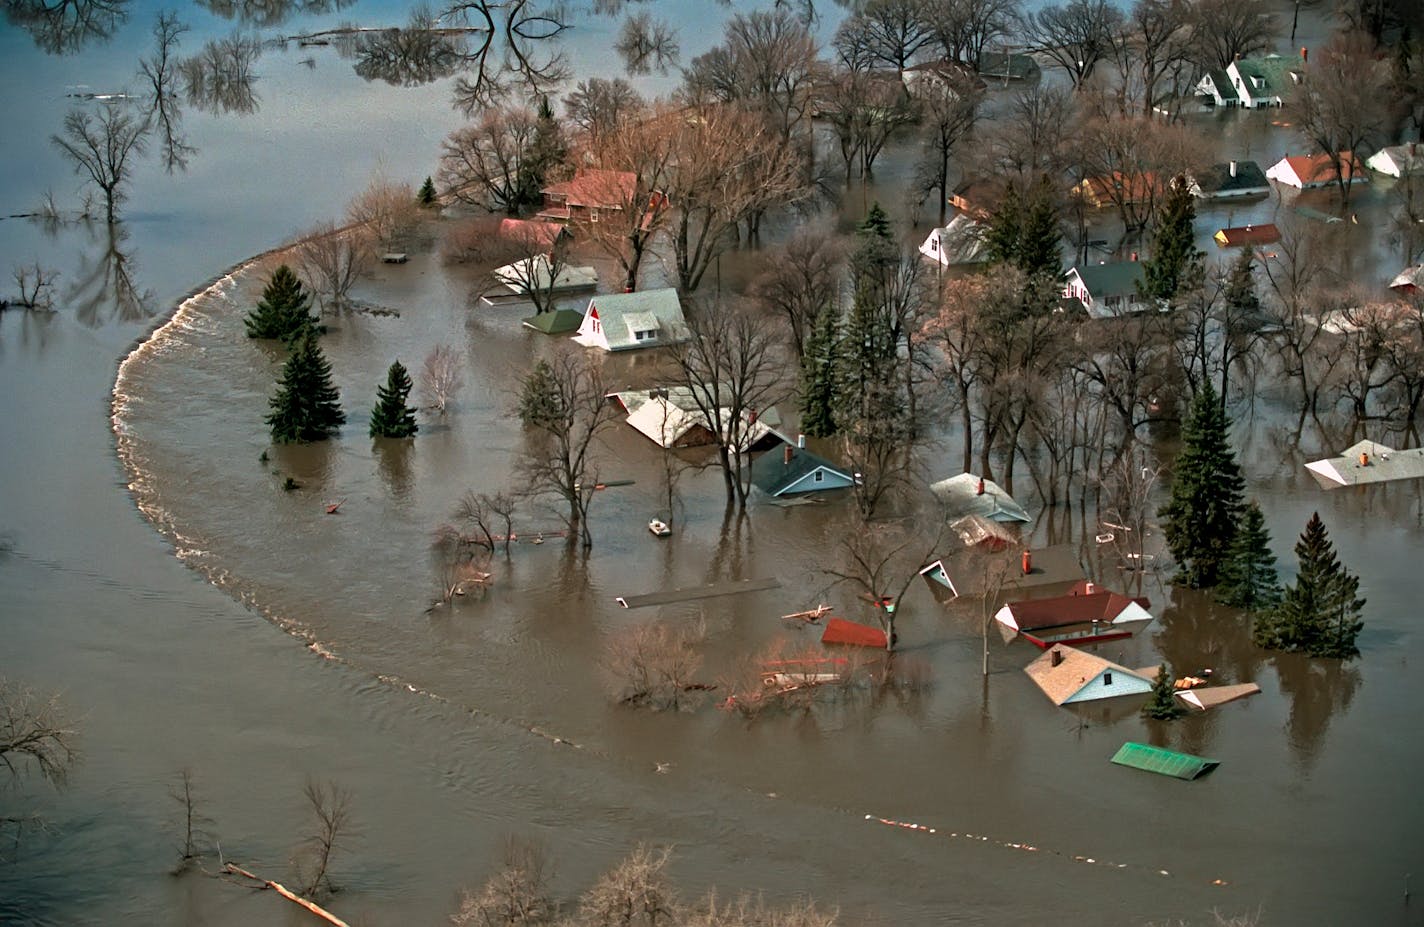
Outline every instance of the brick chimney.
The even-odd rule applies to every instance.
[[[977,482],[976,495],[984,495],[986,491],[985,482],[984,478],[980,477]]]
[[[792,461],[794,450],[790,445],[784,446],[783,462],[785,466],[789,466]]]
[[[1063,655],[1062,650],[1056,647],[1050,651],[1051,655],[1051,666],[1056,667],[1062,663],[1063,659]]]
[[[1300,50],[1300,55],[1303,63],[1308,63],[1308,47],[1302,46]]]

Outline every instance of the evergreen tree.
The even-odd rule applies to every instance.
[[[522,425],[532,428],[550,428],[556,424],[563,414],[552,367],[542,358],[522,381],[518,412]]]
[[[1254,247],[1247,245],[1230,267],[1223,291],[1223,301],[1239,315],[1253,315],[1261,309],[1261,302],[1258,294],[1254,269],[1257,254]]]
[[[801,430],[809,436],[823,438],[835,434],[837,427],[835,413],[838,403],[838,378],[840,373],[841,335],[838,313],[829,307],[822,310],[808,339],[801,370],[803,408]]]
[[[1208,380],[1194,398],[1182,431],[1183,446],[1175,464],[1170,502],[1160,510],[1166,542],[1179,567],[1174,581],[1195,588],[1216,586],[1235,537],[1243,506],[1244,482],[1229,441],[1230,422]]]
[[[1295,547],[1298,563],[1297,581],[1285,587],[1279,606],[1256,619],[1253,636],[1257,644],[1268,649],[1306,652],[1309,656],[1348,659],[1358,655],[1356,639],[1363,626],[1361,614],[1366,600],[1359,596],[1359,579],[1340,564],[1319,514],[1314,512]]]
[[[417,202],[422,206],[432,206],[436,204],[437,197],[437,193],[431,177],[429,175],[419,189],[417,196]]]
[[[1052,182],[1044,174],[1030,192],[1027,208],[1022,217],[1016,253],[1011,262],[1029,275],[1044,273],[1057,277],[1062,269],[1060,218],[1056,191]]]
[[[1246,507],[1221,572],[1217,593],[1218,600],[1227,605],[1255,611],[1273,607],[1279,602],[1281,595],[1275,556],[1270,549],[1270,539],[1263,515],[1257,503],[1253,500]]]
[[[397,360],[389,367],[386,385],[378,387],[377,402],[370,416],[370,437],[405,438],[414,436],[418,429],[414,413],[405,403],[412,388],[412,381],[403,365]]]
[[[527,153],[518,167],[519,201],[515,206],[537,204],[540,200],[540,191],[545,186],[549,174],[567,158],[567,146],[563,129],[554,114],[546,96],[541,96],[538,109],[534,135]]]
[[[339,393],[332,382],[331,369],[319,346],[315,332],[309,329],[294,344],[293,350],[284,367],[277,391],[270,399],[270,412],[265,420],[270,427],[273,441],[279,443],[306,442],[326,439],[346,420],[339,404]]]
[[[282,264],[274,271],[265,287],[260,301],[244,320],[249,338],[266,339],[295,340],[316,323],[309,313],[311,295],[305,291],[301,282],[288,265]]]
[[[1153,683],[1151,698],[1142,708],[1142,714],[1150,719],[1162,721],[1172,721],[1183,715],[1183,710],[1176,700],[1173,680],[1164,661]]]
[[[893,242],[893,232],[890,219],[877,200],[872,205],[865,217],[857,226],[857,234],[862,240],[868,238],[879,239],[886,242]]]
[[[1002,202],[991,218],[984,238],[991,263],[1008,263],[1018,265],[1023,226],[1025,219],[1017,187],[1013,184],[1009,184]]]
[[[1145,299],[1172,300],[1191,276],[1191,270],[1202,261],[1204,255],[1195,247],[1193,225],[1195,217],[1194,200],[1186,177],[1180,175],[1172,179],[1167,192],[1163,212],[1157,224],[1152,257],[1143,262],[1143,279],[1138,286],[1140,295]]]

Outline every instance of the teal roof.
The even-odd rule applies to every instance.
[[[829,461],[803,448],[789,446],[768,451],[754,461],[751,468],[751,482],[768,495],[777,496],[790,489],[800,480],[823,467],[840,478],[817,488],[842,488],[853,483],[850,475]],[[789,464],[785,459],[785,450],[790,450],[791,458]]]
[[[1240,98],[1228,74],[1225,69],[1213,69],[1207,73],[1207,78],[1214,86],[1218,95],[1222,98],[1223,102],[1235,100],[1239,101]]]
[[[1194,780],[1219,766],[1219,761],[1133,742],[1126,742],[1111,759],[1113,763],[1186,780]]]
[[[1290,76],[1290,71],[1303,71],[1305,66],[1304,61],[1298,56],[1282,56],[1274,54],[1258,58],[1244,58],[1233,63],[1237,71],[1248,84],[1247,88],[1251,96],[1258,99],[1271,96],[1289,97],[1295,83]],[[1253,78],[1258,79],[1265,86],[1259,87],[1255,86],[1256,82]]]
[[[542,333],[552,335],[568,333],[578,329],[584,317],[583,313],[569,309],[558,309],[551,312],[544,312],[523,320],[524,325]]]
[[[1143,264],[1137,261],[1083,265],[1075,268],[1087,289],[1096,298],[1121,295],[1135,296],[1137,290],[1137,284],[1144,279]]]

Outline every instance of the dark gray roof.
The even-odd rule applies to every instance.
[[[1118,295],[1136,295],[1137,283],[1144,279],[1143,266],[1138,260],[1099,264],[1080,265],[1075,268],[1087,289],[1096,298]]]
[[[1260,189],[1263,192],[1269,192],[1269,182],[1263,170],[1254,160],[1236,161],[1236,176],[1231,176],[1230,162],[1215,164],[1201,172],[1194,178],[1203,195],[1210,195]]]
[[[775,496],[797,481],[821,467],[825,467],[840,473],[844,472],[833,463],[812,453],[804,448],[788,447],[792,454],[789,464],[785,460],[785,448],[774,449],[763,454],[754,461],[751,468],[751,480],[754,485],[769,495]]]

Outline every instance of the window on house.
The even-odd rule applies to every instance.
[[[655,340],[656,336],[656,332],[639,330],[634,332],[635,341],[646,341]]]
[[[813,482],[823,482],[824,478],[824,471],[818,470],[814,472]]]
[[[1110,671],[1103,674],[1103,682],[1104,686],[1110,686],[1113,682],[1112,674]]]
[[[599,211],[596,207],[589,210],[589,223],[597,223],[599,220]]]

